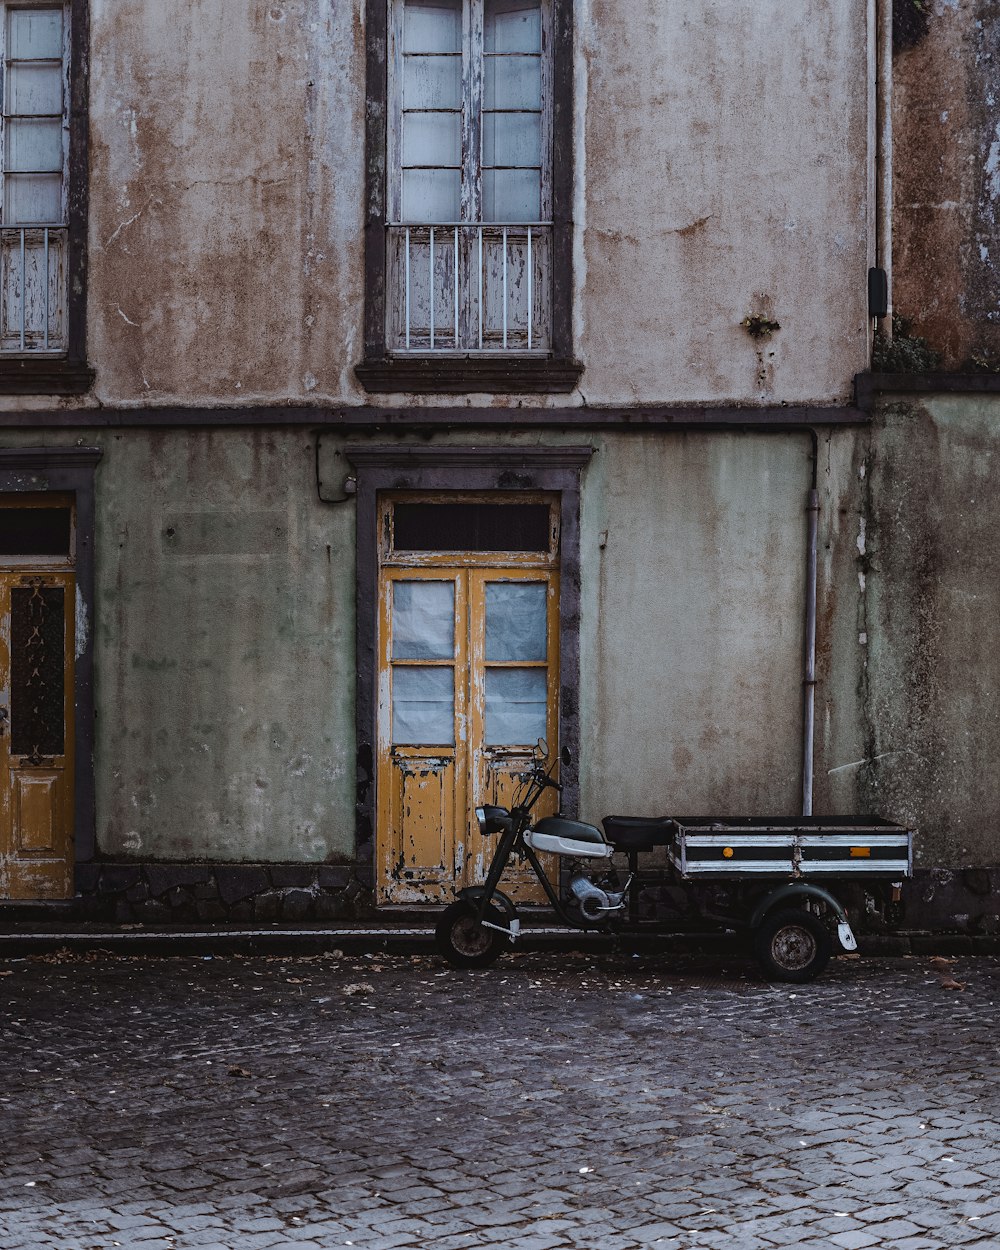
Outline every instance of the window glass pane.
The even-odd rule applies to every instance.
[[[69,508],[13,508],[0,508],[0,554],[11,556],[24,555],[68,555],[70,551],[71,523],[71,512]]]
[[[10,675],[11,753],[17,755],[61,756],[65,748],[64,733],[64,644],[65,624],[63,587],[39,587],[11,589],[10,646]]]
[[[548,504],[477,504],[471,503],[415,504],[397,503],[393,509],[393,548],[397,551],[476,551],[547,552],[550,546],[550,512]]]
[[[525,583],[507,582],[487,583],[486,592],[485,661],[544,661],[547,657],[547,584],[540,582]]]
[[[486,745],[530,745],[546,735],[546,669],[487,669],[485,677],[486,709],[485,724]]]
[[[423,223],[450,222],[457,221],[460,214],[460,170],[433,170],[405,169],[402,175],[402,216],[404,221]],[[436,242],[441,245],[442,239]]]
[[[406,582],[398,581],[393,584],[392,631],[392,655],[394,659],[436,659],[451,658],[454,654],[454,582],[416,581]]]
[[[32,175],[26,174],[8,174],[4,181],[4,224],[11,225],[30,223],[59,223],[62,217],[61,196],[61,177],[57,174]]]
[[[483,165],[488,166],[540,166],[541,136],[541,119],[538,113],[486,113],[483,119]]]
[[[61,115],[63,110],[62,94],[63,74],[61,65],[36,65],[15,64],[8,67],[6,112],[14,114],[35,115]]]
[[[487,56],[484,60],[484,108],[489,109],[519,109],[538,110],[541,106],[541,68],[540,56]]]
[[[485,0],[484,21],[484,44],[486,53],[529,52],[539,52],[541,48],[541,15],[538,0]]]
[[[62,9],[15,9],[9,11],[9,25],[8,56],[12,59],[61,59],[63,54]]]
[[[461,105],[461,56],[408,56],[404,57],[403,80],[403,108],[409,110],[432,109],[459,109]]]
[[[403,50],[407,53],[446,52],[461,52],[462,10],[461,0],[407,0],[404,12]]]
[[[7,171],[52,171],[61,173],[63,166],[63,129],[61,121],[13,119],[7,125],[6,166]]]
[[[461,166],[460,114],[437,112],[408,112],[403,115],[402,130],[402,166]]]
[[[536,170],[484,170],[482,178],[483,196],[483,221],[512,223],[538,221],[540,217],[540,172]]]
[[[454,678],[452,669],[444,667],[395,667],[392,672],[392,736],[394,744],[407,745],[454,745]]]

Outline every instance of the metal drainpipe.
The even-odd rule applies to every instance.
[[[818,438],[812,429],[812,484],[807,497],[807,553],[806,576],[805,651],[803,696],[802,815],[809,816],[813,815],[813,787],[816,667],[817,562],[819,498],[817,484]]]
[[[893,0],[877,0],[876,15],[876,124],[875,179],[876,215],[875,264],[885,270],[888,287],[888,315],[880,320],[879,329],[885,337],[892,338],[892,214],[893,192],[892,166],[893,162],[892,101],[892,18]]]

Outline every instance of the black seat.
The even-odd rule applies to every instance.
[[[672,831],[668,817],[643,818],[639,817],[606,816],[603,820],[603,827],[608,840],[616,849],[623,851],[651,851],[655,846],[669,844]]]

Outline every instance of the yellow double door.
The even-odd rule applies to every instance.
[[[70,898],[73,891],[73,701],[74,577],[68,572],[34,572],[0,570],[0,899],[19,900]]]
[[[481,838],[474,813],[476,806],[492,802],[509,808],[536,756],[539,738],[555,753],[558,740],[558,575],[554,570],[510,567],[383,568],[380,581],[377,819],[377,889],[380,903],[448,902],[459,888],[484,880],[496,838]],[[504,875],[504,889],[521,902],[544,898],[531,873],[511,867]],[[552,790],[536,816],[554,810]]]

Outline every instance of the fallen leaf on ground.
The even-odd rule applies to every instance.
[[[930,957],[929,963],[936,968],[948,971],[950,967],[955,961],[954,959],[940,956]]]
[[[966,982],[960,982],[949,976],[939,974],[939,981],[942,988],[952,990],[965,991],[967,984]]]
[[[291,977],[286,977],[286,982],[292,984],[307,984],[308,982],[305,978]]]
[[[353,995],[374,992],[374,987],[369,983],[362,982],[349,984],[343,987],[343,993],[347,995]]]
[[[252,1074],[248,1070],[241,1066],[237,1065],[230,1065],[228,1069],[229,1075],[244,1078],[250,1078]]]

